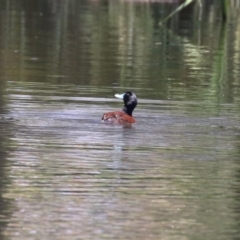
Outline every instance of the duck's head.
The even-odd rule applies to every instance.
[[[128,92],[121,94],[115,94],[115,97],[118,98],[123,99],[124,103],[123,111],[129,115],[132,116],[132,113],[134,109],[137,105],[137,99],[136,95],[132,92],[128,91],[130,92]]]

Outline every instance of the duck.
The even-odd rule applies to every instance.
[[[133,111],[137,105],[137,97],[134,92],[129,91],[122,94],[115,94],[115,97],[121,99],[123,99],[124,105],[122,111],[118,111],[108,112],[103,114],[102,119],[103,122],[112,123],[127,124],[131,124],[136,122],[132,115]]]

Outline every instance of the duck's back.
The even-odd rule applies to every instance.
[[[102,119],[104,122],[115,123],[123,123],[121,124],[128,123],[135,123],[135,119],[131,116],[122,111],[116,111],[112,112],[109,112],[104,114],[102,118]]]

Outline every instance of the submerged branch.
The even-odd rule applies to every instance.
[[[194,1],[195,0],[186,0],[185,2],[181,4],[178,8],[168,15],[166,18],[159,22],[159,26],[160,25],[164,22],[168,20],[170,18],[175,14],[180,11]]]

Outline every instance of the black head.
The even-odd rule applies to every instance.
[[[123,111],[129,115],[132,116],[132,113],[134,109],[137,105],[137,99],[136,95],[132,92],[126,92],[126,93],[119,95],[121,94],[115,94],[115,97],[123,99],[124,103]]]

